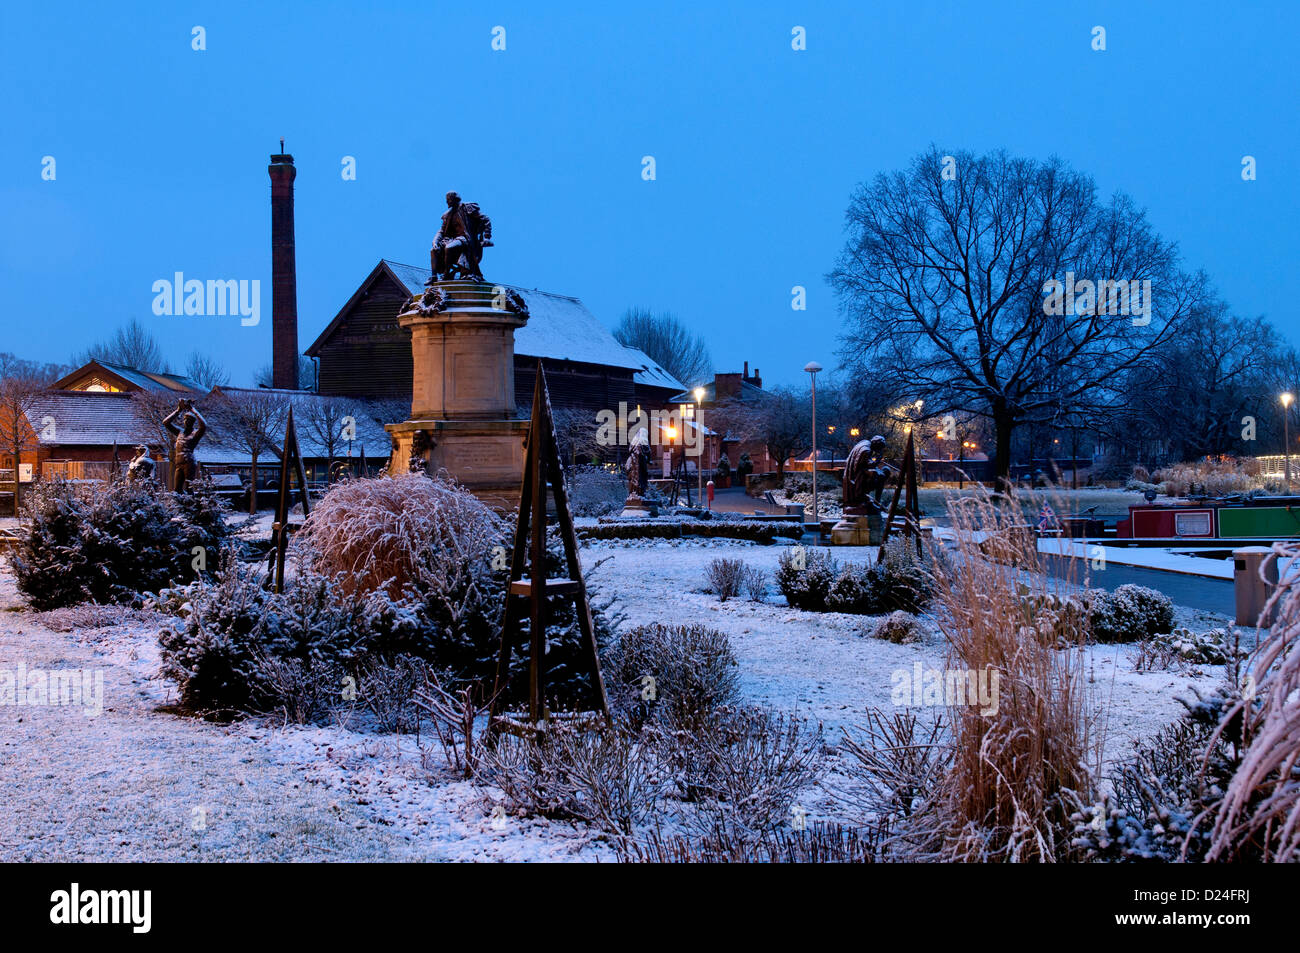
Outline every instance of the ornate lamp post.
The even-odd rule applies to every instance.
[[[823,370],[823,366],[813,360],[805,366],[804,370],[810,374],[811,380],[812,443],[812,493],[813,521],[816,533],[820,539],[820,524],[818,512],[817,477],[817,449],[816,398],[815,378],[817,373]]]

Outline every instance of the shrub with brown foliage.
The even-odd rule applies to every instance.
[[[296,538],[315,570],[327,576],[339,575],[347,591],[385,589],[392,597],[400,597],[407,585],[448,594],[448,609],[467,598],[472,603],[504,540],[503,522],[491,509],[450,479],[405,474],[392,477],[348,480],[337,484],[316,504]]]

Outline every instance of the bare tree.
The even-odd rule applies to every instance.
[[[0,379],[0,445],[11,458],[13,473],[13,514],[16,518],[21,512],[21,476],[22,456],[25,451],[35,453],[39,445],[38,436],[31,423],[30,416],[36,409],[38,399],[45,392],[45,383],[37,377],[15,373],[10,373]]]
[[[74,364],[80,365],[92,360],[98,360],[125,365],[143,371],[170,373],[170,366],[155,335],[134,318],[129,323],[120,327],[107,339],[94,343],[74,358]]]
[[[555,407],[552,412],[555,432],[562,458],[572,465],[578,456],[585,456],[592,460],[599,460],[608,448],[603,447],[597,439],[598,428],[595,414],[587,408]]]
[[[313,392],[316,388],[316,370],[315,365],[311,358],[300,354],[298,366],[298,389]],[[267,363],[254,374],[254,386],[262,388],[271,388],[273,381],[273,364]]]
[[[27,360],[8,352],[0,352],[0,378],[17,377],[29,379],[47,385],[66,375],[72,368],[68,365]]]
[[[1127,399],[1130,406],[1166,437],[1172,459],[1189,460],[1209,455],[1238,451],[1252,444],[1242,438],[1243,418],[1250,417],[1261,431],[1274,420],[1278,390],[1274,370],[1284,363],[1285,346],[1274,327],[1262,318],[1247,320],[1231,316],[1225,303],[1214,299],[1198,310],[1185,323],[1180,335],[1160,350],[1151,368],[1133,377]],[[1258,440],[1273,436],[1261,433],[1252,435]]]
[[[223,441],[229,443],[248,454],[251,461],[249,515],[256,514],[258,462],[261,456],[269,452],[279,459],[280,443],[288,401],[284,395],[268,390],[218,390],[216,405],[219,409],[220,431]]]
[[[996,475],[1004,482],[1009,472],[1012,433],[1023,423],[1050,419],[1062,406],[1105,408],[1118,396],[1124,372],[1143,363],[1178,328],[1201,293],[1198,280],[1178,272],[1176,248],[1155,234],[1142,211],[1122,194],[1100,203],[1092,180],[1054,159],[1044,164],[999,152],[979,157],[963,151],[947,157],[934,148],[918,157],[908,171],[879,176],[856,191],[847,213],[850,237],[831,276],[847,318],[842,357],[851,371],[879,374],[883,368],[926,405],[928,416],[960,408],[987,416],[994,426]]]
[[[209,392],[213,387],[229,385],[230,377],[224,366],[209,356],[195,350],[189,355],[184,374]]]
[[[783,476],[786,459],[802,452],[810,446],[811,430],[810,395],[788,387],[767,390],[765,400],[723,400],[702,414],[704,423],[729,441],[739,442],[762,441],[769,455],[776,461],[778,475]]]
[[[300,399],[295,402],[295,417],[304,433],[326,452],[327,466],[327,482],[333,478],[333,462],[339,451],[351,441],[346,439],[351,426],[351,432],[355,433],[356,423],[363,413],[355,401],[340,397],[327,395],[306,399]]]
[[[615,337],[622,345],[638,348],[687,387],[708,381],[713,375],[712,360],[701,336],[692,333],[671,313],[656,314],[645,308],[631,308],[625,312],[614,332]]]

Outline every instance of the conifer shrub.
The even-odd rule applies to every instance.
[[[35,609],[46,610],[85,602],[133,604],[147,594],[212,573],[231,539],[223,518],[224,508],[209,481],[194,481],[188,493],[174,494],[151,482],[119,482],[81,486],[60,481],[40,484],[27,495],[26,511],[29,518],[12,559],[18,586]]]

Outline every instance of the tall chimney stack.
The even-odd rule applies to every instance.
[[[298,345],[296,291],[296,264],[294,222],[294,182],[296,174],[292,155],[284,154],[284,141],[280,138],[281,154],[271,155],[268,170],[271,180],[272,228],[272,386],[276,388],[296,389],[298,385]]]

